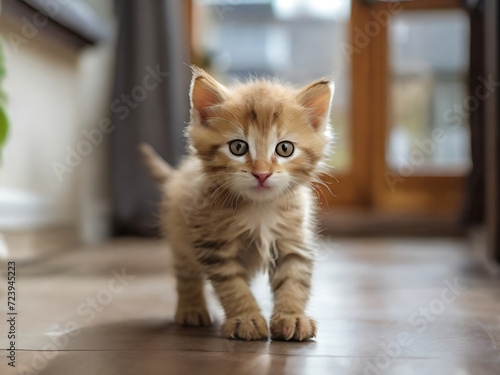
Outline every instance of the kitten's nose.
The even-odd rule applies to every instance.
[[[252,172],[253,176],[262,184],[270,177],[272,173],[258,173]]]

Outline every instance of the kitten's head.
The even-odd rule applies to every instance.
[[[188,130],[191,147],[202,162],[204,171],[211,179],[218,181],[236,194],[254,201],[263,201],[273,199],[300,185],[308,184],[317,176],[331,139],[329,128],[329,115],[333,86],[329,80],[319,80],[301,89],[296,89],[273,82],[258,80],[229,87],[223,86],[201,69],[193,68],[193,77],[191,87],[191,119]]]

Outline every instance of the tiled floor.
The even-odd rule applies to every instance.
[[[172,323],[176,299],[168,252],[159,241],[123,239],[95,248],[72,249],[40,262],[19,261],[17,265],[17,368],[7,367],[7,350],[0,351],[0,374],[94,375],[157,374],[402,374],[500,374],[500,277],[489,272],[470,252],[464,241],[447,239],[379,239],[333,239],[323,243],[319,252],[309,313],[319,321],[318,338],[309,342],[245,342],[222,339],[219,334],[222,313],[215,300],[211,299],[211,311],[216,323],[212,328],[180,328]],[[263,276],[254,285],[255,293],[267,319],[272,307],[269,290]],[[1,321],[1,349],[7,349],[5,286],[1,286]]]

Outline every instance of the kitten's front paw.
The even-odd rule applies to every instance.
[[[222,327],[222,335],[227,338],[249,340],[268,340],[268,328],[265,319],[261,316],[259,312],[254,312],[252,313],[247,313],[232,317],[227,318]]]
[[[277,312],[272,315],[270,323],[271,336],[273,339],[286,340],[293,340],[302,341],[316,336],[317,330],[317,323],[312,319],[302,314],[292,314],[281,312]]]
[[[175,317],[175,322],[180,325],[189,326],[211,326],[211,320],[209,315],[206,309],[202,307],[193,307],[191,308],[181,308],[177,310]]]

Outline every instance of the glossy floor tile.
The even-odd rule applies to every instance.
[[[500,374],[500,278],[473,255],[465,241],[453,239],[378,239],[331,239],[320,244],[309,313],[320,322],[317,339],[307,342],[247,342],[222,339],[218,331],[224,316],[211,290],[207,286],[214,326],[209,328],[182,328],[173,324],[176,297],[169,253],[161,241],[129,239],[116,240],[102,246],[70,249],[35,262],[20,259],[17,264],[17,338],[16,369],[8,367],[9,346],[5,323],[1,324],[0,349],[0,374],[163,374],[472,374]],[[272,298],[263,274],[254,283],[253,290],[267,319],[272,309]],[[5,299],[3,294],[0,313],[4,322],[7,315]]]

